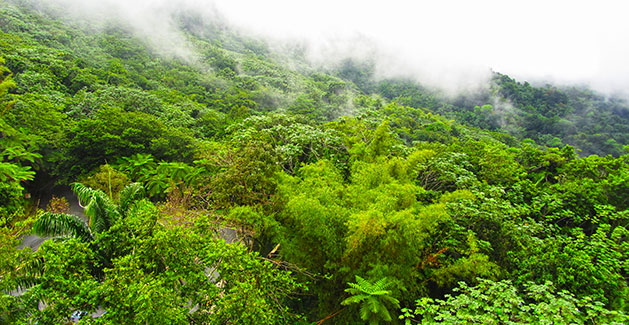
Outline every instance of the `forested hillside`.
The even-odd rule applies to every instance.
[[[188,324],[363,323],[628,323],[629,295],[629,104],[620,98],[606,97],[588,89],[550,85],[535,86],[495,72],[489,85],[477,92],[453,97],[410,80],[377,78],[370,63],[349,59],[334,67],[318,68],[310,65],[298,47],[280,50],[266,42],[245,36],[218,21],[210,23],[191,12],[180,12],[176,18],[192,51],[185,56],[172,55],[117,24],[95,27],[83,22],[63,19],[30,1],[0,1],[0,323],[60,324],[79,319],[86,323]],[[58,190],[71,187],[83,212],[70,215],[70,203]],[[36,249],[19,245],[29,233],[51,238]]]
[[[605,96],[585,87],[544,85],[535,87],[527,82],[519,82],[508,76],[494,71],[488,87],[482,87],[475,91],[463,93],[456,96],[448,96],[407,79],[390,79],[380,80],[375,77],[373,64],[357,62],[349,59],[342,63],[338,69],[338,75],[353,82],[363,91],[368,94],[377,94],[389,100],[413,107],[421,107],[467,125],[493,131],[500,131],[511,135],[519,140],[532,139],[541,145],[558,148],[568,144],[576,148],[581,156],[596,155],[603,156],[611,154],[617,157],[626,153],[623,146],[629,144],[629,104],[624,96]]]

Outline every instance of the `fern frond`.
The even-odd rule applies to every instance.
[[[340,303],[343,305],[349,305],[353,303],[359,303],[368,298],[370,296],[362,294],[364,295],[355,295],[348,298],[347,298]]]
[[[368,320],[370,317],[371,313],[370,313],[368,304],[362,304],[360,308],[360,316],[362,320]]]
[[[351,287],[349,289],[348,287],[345,291],[352,294],[356,294],[361,292],[365,292],[365,288],[355,283],[349,283],[347,284]]]
[[[390,281],[387,277],[383,277],[383,278],[374,283],[372,287],[374,291],[385,291],[390,287],[392,283]]]
[[[360,304],[360,315],[362,320],[372,323],[376,323],[383,320],[388,322],[392,320],[387,305],[391,305],[396,308],[399,308],[399,301],[395,298],[391,297],[392,291],[387,289],[393,284],[388,278],[382,278],[372,284],[372,283],[359,276],[355,276],[357,283],[348,283],[349,287],[345,291],[353,295],[342,302],[343,305]]]
[[[381,304],[379,300],[373,297],[369,297],[371,298],[367,299],[365,305],[368,306],[369,311],[374,314],[378,314],[379,313],[380,305]]]
[[[367,292],[371,291],[372,285],[372,284],[363,278],[357,275],[355,277],[356,281],[357,289],[360,288],[361,291]]]
[[[369,292],[370,295],[379,296],[390,295],[392,292],[389,290],[377,290]]]
[[[381,299],[382,299],[389,303],[397,308],[399,307],[399,300],[393,297],[386,295],[384,296],[382,296]]]

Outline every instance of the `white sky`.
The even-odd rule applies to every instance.
[[[276,0],[269,1],[217,0],[216,6],[228,19],[238,25],[246,26],[256,33],[278,37],[308,38],[316,48],[325,48],[332,40],[352,40],[357,34],[375,41],[383,52],[393,55],[392,69],[440,84],[474,79],[489,68],[522,78],[577,83],[585,82],[603,91],[629,91],[629,1],[555,1],[551,0],[503,1],[480,0],[410,1],[392,0],[386,1],[320,0],[316,1]]]
[[[282,40],[306,40],[310,46],[312,59],[323,61],[336,60],[346,55],[373,56],[372,46],[365,45],[365,39],[375,44],[378,50],[375,56],[379,71],[385,74],[410,76],[427,83],[445,88],[455,89],[475,84],[485,76],[490,69],[523,79],[567,83],[586,83],[601,91],[629,93],[629,1],[579,1],[529,0],[525,1],[459,0],[402,1],[334,0],[137,0],[44,0],[68,5],[78,12],[104,7],[115,8],[128,19],[137,20],[138,29],[148,36],[152,30],[169,35],[174,32],[155,23],[161,20],[168,27],[168,20],[153,16],[173,8],[186,7],[210,14],[215,8],[231,23],[255,35]]]

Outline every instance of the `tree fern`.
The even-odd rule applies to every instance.
[[[377,281],[373,284],[359,276],[356,276],[356,283],[347,283],[350,287],[344,290],[352,295],[341,303],[344,305],[360,304],[360,316],[362,320],[367,321],[371,324],[377,324],[381,321],[387,322],[393,320],[392,319],[387,307],[389,305],[399,309],[399,301],[391,296],[392,292],[388,289],[391,285],[389,279],[385,277]]]

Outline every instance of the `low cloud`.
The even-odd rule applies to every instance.
[[[165,54],[191,59],[195,51],[189,46],[172,14],[187,10],[209,21],[217,19],[226,21],[243,33],[275,42],[300,42],[307,45],[309,59],[318,64],[334,64],[347,57],[368,59],[375,62],[377,74],[385,77],[398,76],[410,77],[428,85],[451,91],[474,88],[485,81],[492,69],[523,80],[569,84],[587,84],[604,93],[625,92],[629,87],[629,23],[624,16],[626,4],[622,1],[581,2],[532,0],[519,2],[491,0],[467,1],[406,1],[400,0],[378,1],[340,1],[322,0],[314,2],[282,0],[260,1],[232,0],[103,0],[97,1],[75,0],[39,0],[43,5],[61,7],[65,15],[99,23],[113,20],[124,24]]]

